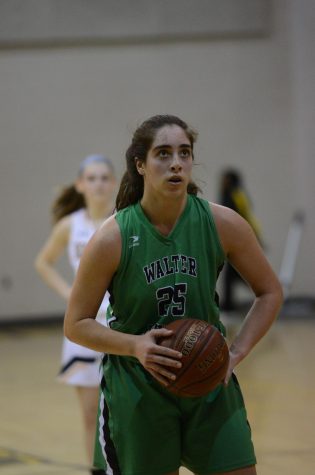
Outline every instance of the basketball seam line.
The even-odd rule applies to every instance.
[[[192,363],[187,367],[185,367],[176,375],[177,377],[177,378],[183,375],[190,367]],[[199,355],[203,351],[204,347],[203,347],[195,354],[193,362]],[[210,337],[214,332],[215,334],[216,326],[215,328],[212,324],[211,327],[211,333],[207,336]],[[174,387],[176,383],[176,379],[174,382],[169,385],[168,384],[168,388],[174,388]],[[207,326],[206,328],[208,328]]]

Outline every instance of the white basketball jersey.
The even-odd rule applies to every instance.
[[[87,209],[83,208],[71,214],[71,227],[69,240],[68,245],[68,255],[70,264],[73,269],[75,275],[76,271],[77,272],[82,254],[85,247],[88,242],[97,229],[91,219],[87,215],[86,210]],[[106,293],[103,301],[99,310],[99,312],[105,312],[109,303],[108,299],[109,295]]]

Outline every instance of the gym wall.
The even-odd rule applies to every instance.
[[[314,100],[311,85],[314,74],[314,33],[311,27],[313,10],[309,1],[301,0],[298,10],[293,2],[282,0],[273,3],[266,1],[153,1],[123,2],[123,8],[117,9],[117,2],[95,2],[21,1],[13,0],[0,5],[0,129],[1,133],[0,150],[1,263],[0,268],[0,319],[33,318],[63,314],[65,305],[41,280],[33,268],[34,258],[51,230],[49,209],[58,187],[73,180],[81,160],[89,153],[104,153],[114,160],[119,178],[124,168],[124,155],[133,131],[142,120],[157,113],[172,113],[180,116],[198,130],[199,138],[196,149],[195,176],[207,199],[217,200],[219,173],[224,166],[233,165],[242,171],[258,217],[261,221],[268,257],[278,273],[292,214],[299,208],[306,212],[306,222],[292,288],[293,293],[314,293],[314,211],[314,140],[311,130],[314,119]],[[60,268],[71,279],[71,273],[64,260]],[[105,4],[111,8],[103,10]]]

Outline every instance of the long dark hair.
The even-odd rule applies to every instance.
[[[116,200],[116,209],[119,210],[124,208],[139,201],[143,195],[144,185],[143,176],[138,173],[136,166],[136,159],[146,162],[147,154],[155,138],[157,131],[161,128],[167,125],[176,125],[182,128],[186,134],[190,142],[192,149],[197,137],[197,133],[191,128],[184,121],[177,117],[172,115],[156,115],[143,122],[135,131],[133,136],[132,141],[125,154],[126,160],[126,171],[122,178]],[[187,193],[196,195],[200,190],[192,180],[188,185],[187,189]]]

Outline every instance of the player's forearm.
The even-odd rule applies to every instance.
[[[72,320],[68,312],[66,312],[64,323],[64,335],[70,340],[80,345],[85,346],[99,352],[127,356],[135,356],[136,341],[139,336],[124,333],[113,330],[99,323],[93,318],[86,318],[76,321]]]
[[[243,322],[240,330],[230,346],[230,350],[238,364],[243,358],[245,358],[252,349],[267,332],[276,318],[282,305],[282,293],[280,285],[272,292],[257,297]]]

